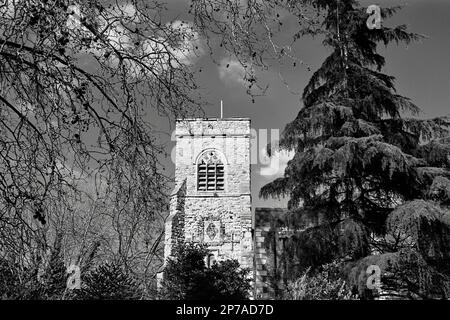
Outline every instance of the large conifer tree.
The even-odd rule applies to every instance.
[[[279,196],[291,197],[288,205],[298,226],[302,226],[304,221],[316,221],[315,226],[293,236],[286,245],[300,260],[300,268],[311,266],[316,267],[336,259],[345,260],[349,268],[346,273],[362,293],[366,287],[366,270],[369,265],[377,265],[381,268],[383,289],[391,294],[400,294],[410,297],[449,297],[450,261],[450,144],[448,119],[421,120],[404,116],[417,114],[421,111],[410,100],[396,92],[393,77],[381,72],[386,60],[377,52],[377,45],[419,40],[420,36],[407,31],[405,25],[392,28],[384,26],[380,29],[369,29],[366,25],[368,15],[356,0],[310,0],[309,3],[326,13],[321,31],[324,36],[324,45],[331,48],[331,53],[311,78],[303,92],[303,107],[294,120],[286,126],[280,141],[280,148],[295,150],[295,156],[288,164],[283,177],[263,187],[260,193],[262,197]],[[397,11],[398,7],[381,9],[383,21]]]

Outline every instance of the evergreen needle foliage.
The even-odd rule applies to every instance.
[[[405,118],[404,114],[417,115],[420,109],[407,98],[395,92],[394,78],[381,72],[386,60],[377,51],[378,44],[407,43],[419,40],[421,36],[407,31],[406,26],[386,27],[372,30],[366,27],[367,12],[356,0],[312,0],[307,2],[325,14],[320,34],[324,36],[323,44],[331,49],[331,53],[311,78],[303,93],[303,107],[293,121],[286,126],[280,141],[280,148],[295,150],[295,157],[288,163],[284,176],[263,187],[259,195],[266,198],[270,196],[290,196],[289,207],[300,218],[313,216],[318,223],[315,227],[291,238],[288,245],[302,257],[301,268],[318,267],[339,258],[351,262],[352,266],[347,273],[359,287],[360,293],[366,293],[365,272],[369,264],[382,266],[382,283],[393,294],[416,298],[449,297],[448,287],[450,274],[448,267],[450,250],[449,200],[450,190],[450,156],[449,119],[443,118],[427,120]],[[395,13],[399,8],[382,8],[383,21]]]
[[[127,272],[118,263],[104,263],[92,271],[82,278],[82,288],[75,293],[76,299],[89,300],[131,300],[139,298],[139,287],[132,275]]]

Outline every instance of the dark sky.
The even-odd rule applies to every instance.
[[[396,85],[399,93],[412,99],[424,112],[420,117],[427,118],[450,114],[449,102],[450,92],[450,0],[412,0],[408,1],[384,0],[382,1],[360,1],[365,7],[371,4],[388,5],[401,5],[405,6],[396,16],[384,22],[387,27],[405,23],[411,31],[426,35],[428,38],[419,43],[407,46],[403,44],[398,46],[394,44],[387,48],[380,46],[380,53],[386,57],[387,65],[383,71],[396,77]],[[263,84],[269,84],[269,89],[265,97],[258,97],[253,104],[239,80],[239,67],[232,64],[226,71],[215,65],[207,55],[201,58],[194,67],[203,69],[200,79],[203,96],[212,104],[205,110],[208,117],[218,117],[220,113],[220,99],[224,101],[224,117],[250,117],[254,129],[281,129],[296,116],[301,106],[299,94],[312,74],[320,65],[326,56],[328,51],[321,45],[321,38],[315,39],[301,39],[295,46],[297,57],[304,61],[304,66],[273,67],[270,71],[259,74]],[[264,201],[258,198],[259,189],[266,183],[281,175],[283,170],[274,175],[260,175],[260,165],[252,165],[252,191],[254,207],[265,206],[284,206],[284,202]],[[182,13],[188,0],[168,0],[170,14],[176,15],[180,14],[179,18],[187,18]],[[298,25],[286,17],[285,26],[288,35]],[[289,90],[279,78],[280,73],[290,86]],[[305,67],[310,66],[311,72]],[[173,166],[168,171],[173,171]]]

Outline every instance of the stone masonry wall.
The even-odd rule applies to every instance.
[[[296,249],[296,240],[298,236],[308,229],[317,225],[324,219],[315,215],[300,214],[281,208],[255,208],[254,228],[255,268],[255,297],[264,299],[283,298],[283,294],[289,281],[297,280],[303,273],[301,261],[301,257]]]
[[[283,267],[282,254],[282,238],[283,234],[279,232],[287,225],[286,219],[287,209],[275,208],[255,208],[254,228],[255,272],[255,291],[254,296],[258,299],[272,299],[278,297],[279,292],[283,290],[282,271]]]
[[[174,247],[182,241],[184,241],[184,236],[185,216],[184,211],[185,205],[186,181],[184,180],[180,185],[176,186],[171,196],[170,203],[170,212],[169,216],[166,221],[165,226],[165,239],[164,256],[167,257],[172,255],[172,251]]]
[[[211,192],[203,192],[197,191],[197,178],[196,165],[198,158],[204,151],[211,150],[217,151],[222,157],[225,167],[225,191],[220,194],[229,196],[233,195],[250,194],[250,121],[244,119],[240,120],[219,120],[180,121],[176,123],[176,152],[175,156],[176,160],[175,177],[177,185],[187,177],[187,188],[188,192],[187,196],[207,195]]]
[[[237,259],[243,267],[253,267],[251,235],[251,219],[245,209],[245,207],[249,208],[251,204],[250,196],[244,195],[233,197],[192,197],[186,198],[185,235],[186,241],[206,243],[217,260],[220,261],[227,259]],[[211,222],[217,222],[219,227],[217,240],[209,241],[208,237],[205,233],[205,228]]]
[[[250,119],[192,119],[190,120],[177,121],[175,134],[176,138],[175,157],[176,161],[175,180],[177,186],[185,184],[186,193],[182,196],[183,202],[182,218],[172,219],[166,226],[166,233],[169,228],[170,237],[166,236],[166,241],[172,244],[181,241],[190,241],[206,243],[208,248],[218,261],[231,258],[238,259],[242,267],[253,267],[252,222],[250,184]],[[197,191],[197,161],[204,152],[213,150],[218,154],[224,165],[225,183],[223,191]],[[170,244],[166,243],[165,253],[166,257],[171,254]],[[209,233],[213,238],[205,235],[208,228],[214,231]],[[175,203],[171,207],[171,216],[175,208]]]

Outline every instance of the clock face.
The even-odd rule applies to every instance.
[[[220,221],[205,221],[204,228],[204,241],[208,243],[209,242],[215,242],[220,241]]]

